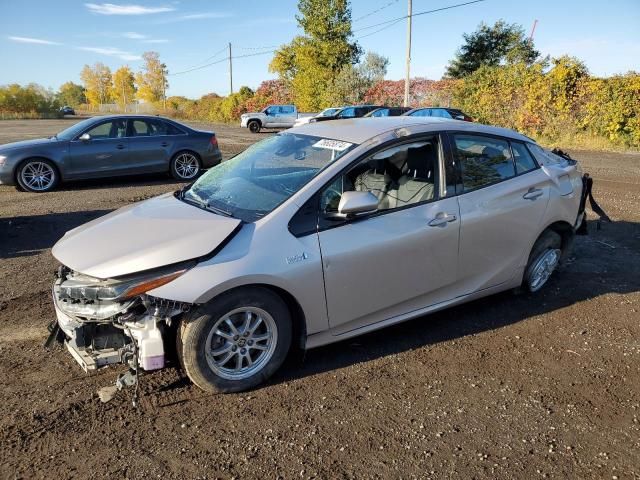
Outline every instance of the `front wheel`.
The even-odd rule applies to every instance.
[[[16,177],[19,189],[31,192],[41,193],[53,190],[59,181],[59,176],[56,168],[53,163],[48,160],[36,158],[25,161],[18,169]]]
[[[540,290],[547,282],[560,263],[562,255],[562,239],[559,234],[552,231],[547,231],[537,240],[532,249],[524,275],[522,287],[527,291],[534,293]]]
[[[248,123],[248,129],[253,133],[259,133],[261,128],[261,123],[255,120],[253,120]]]
[[[199,173],[201,169],[198,157],[193,152],[180,152],[175,155],[171,162],[170,169],[172,176],[179,181],[188,181],[194,179]]]
[[[287,306],[279,296],[265,288],[256,287],[237,290],[224,294],[196,311],[191,318],[182,322],[177,339],[179,356],[183,368],[191,380],[203,390],[216,393],[224,393],[244,391],[263,383],[281,366],[289,350],[292,335],[291,318]]]

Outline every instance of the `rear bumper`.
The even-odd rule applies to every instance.
[[[215,166],[219,164],[222,159],[222,153],[217,149],[215,150],[209,151],[205,154],[201,156],[202,168],[210,168]]]

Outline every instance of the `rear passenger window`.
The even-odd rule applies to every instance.
[[[537,166],[531,154],[524,144],[515,142],[512,142],[511,145],[514,157],[515,165],[517,174],[521,174],[535,169]]]
[[[456,134],[454,138],[456,162],[460,165],[463,187],[464,191],[469,191],[516,176],[508,142],[494,138],[474,135],[466,135]]]

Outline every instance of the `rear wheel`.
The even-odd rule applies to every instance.
[[[31,192],[41,193],[53,190],[59,181],[59,175],[57,170],[53,163],[48,160],[36,158],[25,161],[18,169],[16,177],[19,189]]]
[[[179,331],[178,344],[182,366],[189,377],[197,386],[206,391],[223,393],[244,391],[265,382],[282,364],[289,350],[292,335],[291,318],[287,306],[279,296],[265,288],[255,287],[232,291],[217,298],[194,313],[191,319],[184,321]]]
[[[199,173],[201,169],[199,158],[193,153],[188,151],[184,151],[176,154],[171,162],[170,170],[173,177],[180,181],[188,181],[194,179]]]
[[[548,231],[542,234],[533,246],[525,272],[522,287],[527,291],[534,293],[540,290],[547,282],[559,265],[562,254],[562,239],[560,235],[552,231]]]
[[[248,129],[253,133],[259,133],[261,128],[261,123],[256,120],[251,120],[248,124]]]

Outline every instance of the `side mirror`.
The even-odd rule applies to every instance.
[[[80,141],[87,142],[91,140],[91,136],[87,133],[83,133],[79,138]]]
[[[455,115],[454,119],[458,120],[462,120],[464,121],[465,119],[464,115]]]
[[[346,217],[353,216],[360,214],[375,212],[378,207],[378,198],[369,191],[347,191],[342,194],[338,208],[338,214]]]

